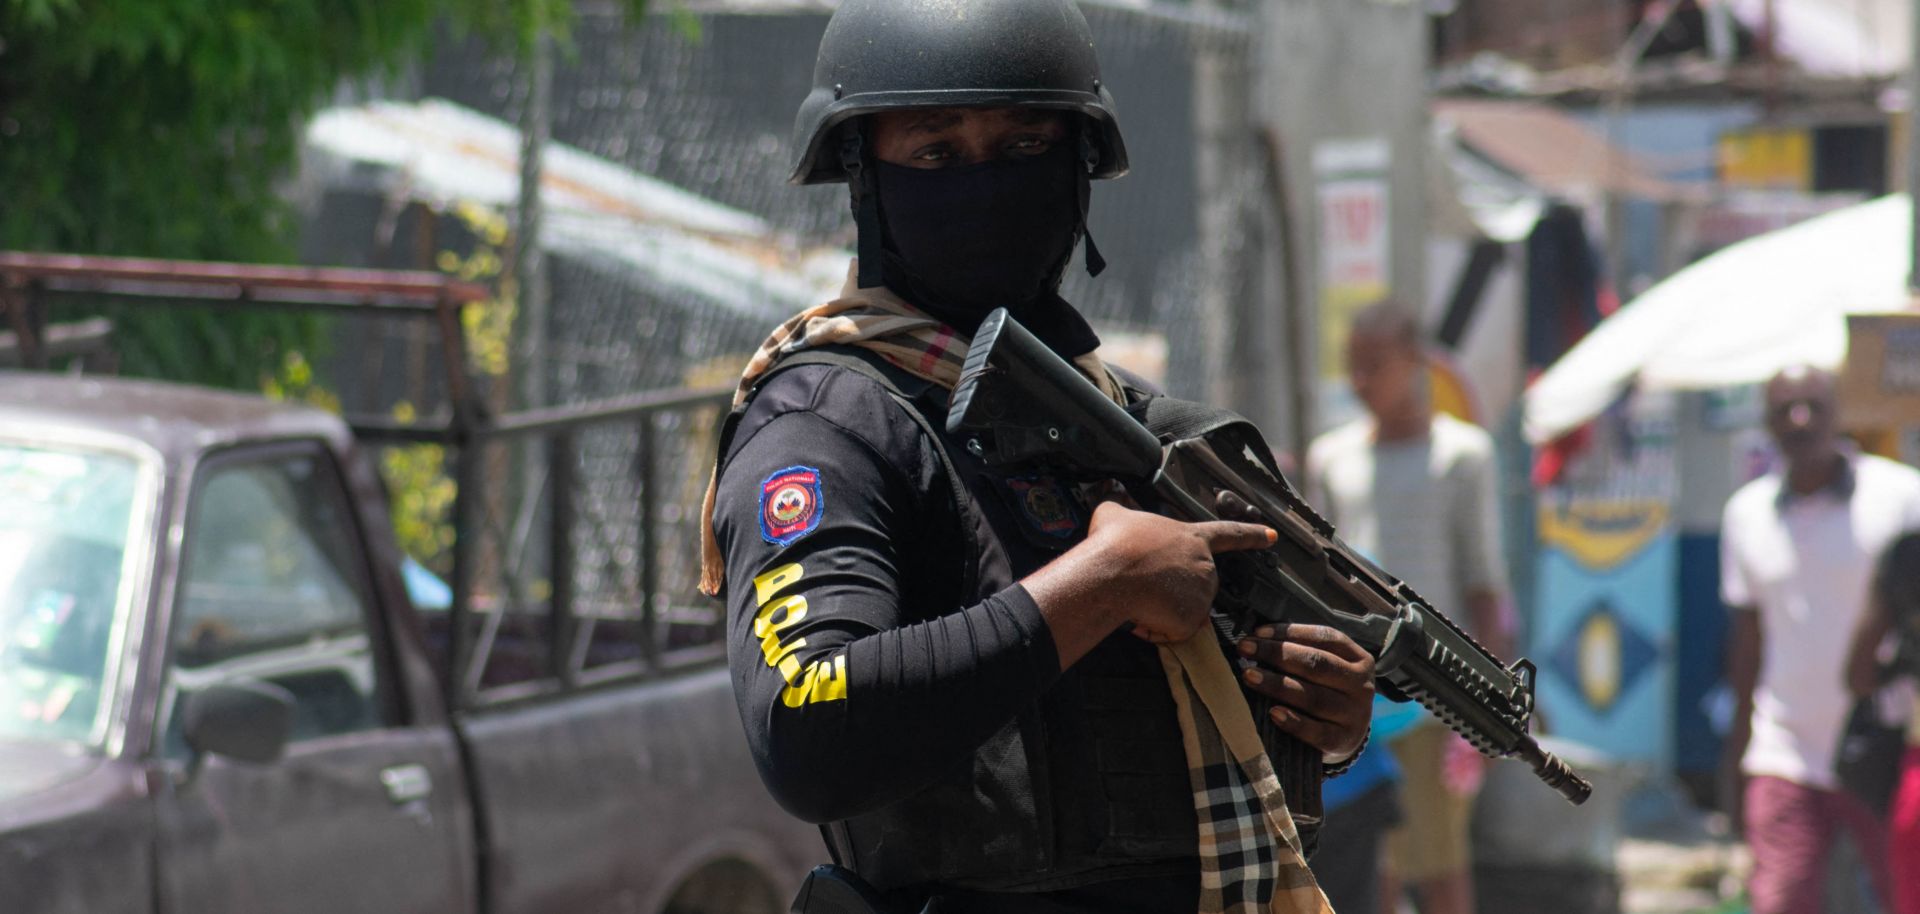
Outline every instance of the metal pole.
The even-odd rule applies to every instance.
[[[658,466],[654,414],[650,412],[641,417],[638,426],[638,447],[636,455],[640,510],[638,532],[640,571],[640,641],[649,669],[658,669],[660,652],[658,623],[659,570],[662,554],[659,532]],[[708,519],[701,516],[697,521],[703,525]]]
[[[574,496],[574,474],[576,454],[573,429],[557,430],[547,438],[552,496],[548,536],[550,593],[548,613],[550,673],[570,688],[574,683],[578,672],[572,664],[576,632],[574,575],[576,558],[571,535],[575,525]]]
[[[552,38],[541,21],[526,60],[526,96],[520,120],[521,138],[519,188],[514,236],[513,267],[517,301],[510,375],[517,383],[521,409],[537,409],[547,404],[548,301],[544,255],[540,240],[543,211],[541,196],[545,149],[550,133]],[[536,528],[535,519],[551,462],[561,455],[542,451],[537,438],[528,435],[516,447],[521,481],[511,547],[513,557],[530,557],[534,552],[525,548]],[[557,522],[564,514],[562,507],[571,493],[555,487],[550,517]],[[565,534],[549,523],[550,548],[558,548]],[[562,611],[556,598],[554,638],[561,636],[558,613]],[[509,580],[520,571],[520,567],[507,568]],[[556,643],[556,657],[562,656]]]
[[[1205,372],[1200,381],[1200,398],[1207,402],[1247,410],[1240,387],[1233,383],[1241,366],[1231,364],[1231,343],[1235,319],[1227,290],[1229,281],[1226,251],[1235,205],[1228,192],[1229,155],[1227,134],[1230,121],[1227,61],[1218,40],[1203,38],[1195,62],[1193,85],[1196,187],[1198,194],[1197,216],[1202,255],[1202,276],[1197,315]],[[1193,7],[1203,15],[1219,9],[1219,0],[1194,0]]]
[[[1765,77],[1765,89],[1763,99],[1763,106],[1766,122],[1771,126],[1777,119],[1781,102],[1781,71],[1779,54],[1778,30],[1779,24],[1776,0],[1765,0],[1763,11],[1763,61]]]
[[[1911,49],[1908,70],[1908,94],[1905,137],[1907,176],[1907,188],[1910,202],[1920,198],[1920,9],[1913,9],[1908,12],[1911,19]],[[1913,206],[1912,222],[1914,229],[1911,245],[1912,258],[1910,264],[1909,289],[1920,295],[1920,206]]]
[[[1292,209],[1293,201],[1289,188],[1283,139],[1277,127],[1268,127],[1262,135],[1265,142],[1279,245],[1279,269],[1281,276],[1278,295],[1287,366],[1283,381],[1288,390],[1287,411],[1288,447],[1299,457],[1301,465],[1312,439],[1313,419],[1313,399],[1310,393],[1315,380],[1311,368],[1311,345],[1306,327],[1305,311],[1316,300],[1305,282],[1298,252],[1300,241]]]
[[[514,257],[514,273],[518,290],[518,331],[522,408],[536,408],[547,405],[546,372],[542,362],[547,348],[548,302],[543,251],[539,241],[543,213],[540,192],[543,174],[544,149],[550,136],[551,88],[553,53],[552,37],[543,27],[534,42],[528,62],[527,96],[521,119],[520,181]]]
[[[1609,270],[1616,294],[1625,297],[1630,295],[1629,282],[1631,278],[1625,254],[1628,231],[1626,181],[1628,171],[1626,161],[1627,149],[1626,122],[1634,103],[1636,73],[1648,49],[1679,9],[1679,4],[1670,4],[1657,19],[1642,21],[1630,33],[1615,59],[1613,84],[1607,98],[1605,137],[1607,141],[1604,198]],[[1621,15],[1624,27],[1625,7],[1615,7]]]
[[[477,552],[481,538],[480,529],[480,443],[464,411],[456,408],[454,419],[455,466],[456,486],[453,508],[456,535],[453,548],[452,597],[449,608],[447,664],[443,685],[451,710],[460,711],[472,706],[476,683],[481,679],[480,671],[473,668],[476,656],[474,584],[478,577]]]

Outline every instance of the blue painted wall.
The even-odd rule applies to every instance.
[[[1718,594],[1720,537],[1717,532],[1683,532],[1678,538],[1678,581],[1679,609],[1675,656],[1674,766],[1677,771],[1710,774],[1717,770],[1722,737],[1708,714],[1707,700],[1722,678],[1723,648],[1728,626],[1727,612]]]
[[[1583,564],[1563,549],[1549,544],[1541,550],[1536,595],[1538,616],[1530,649],[1541,668],[1538,689],[1540,709],[1555,734],[1595,747],[1619,759],[1643,761],[1665,769],[1674,759],[1674,696],[1677,616],[1675,582],[1679,553],[1676,536],[1668,529],[1649,539],[1635,552],[1612,566],[1596,569]]]

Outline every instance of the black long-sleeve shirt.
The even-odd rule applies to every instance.
[[[719,482],[714,526],[727,561],[730,665],[751,751],[775,799],[800,818],[823,823],[868,813],[968,772],[981,745],[1057,689],[1081,696],[1078,717],[1053,720],[1054,751],[1088,782],[1072,787],[1118,803],[1111,820],[1055,820],[1056,840],[1082,842],[1107,834],[1164,835],[1168,814],[1193,829],[1184,757],[1155,649],[1123,633],[1114,634],[1064,677],[1049,629],[1026,590],[1015,582],[968,606],[956,595],[982,592],[974,581],[1011,581],[1084,536],[1087,511],[1067,490],[1016,478],[967,496],[995,501],[985,512],[960,512],[937,444],[887,390],[858,372],[810,364],[787,369],[763,385],[737,427]],[[942,889],[940,910],[954,914],[1139,914],[1192,908],[1198,893],[1198,858],[1147,857],[1127,876],[1042,892],[997,893]],[[1005,554],[970,547],[968,522],[974,537],[1025,542]],[[942,823],[928,822],[928,852],[937,853]]]
[[[1059,673],[1056,647],[1035,603],[1017,583],[971,606],[953,606],[952,588],[937,585],[963,557],[956,512],[935,444],[878,383],[853,372],[810,364],[786,370],[764,384],[742,419],[717,489],[716,532],[727,560],[730,666],[750,745],[774,797],[794,815],[817,823],[848,818],[912,793],[970,754],[1039,695]]]

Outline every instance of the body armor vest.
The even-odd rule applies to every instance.
[[[838,861],[884,891],[942,886],[983,891],[1045,891],[1110,880],[1190,873],[1197,853],[1197,828],[1181,731],[1156,647],[1119,631],[1079,661],[996,734],[925,790],[873,812],[825,828]],[[944,432],[949,391],[855,347],[832,347],[789,356],[765,376],[803,364],[827,364],[855,371],[880,383],[914,418],[940,451],[961,545],[939,580],[925,583],[926,592],[941,598],[918,604],[956,610],[1005,589],[1084,538],[1091,507],[1072,488],[1054,480],[1000,474],[969,453],[965,441]],[[732,420],[722,437],[722,455],[729,449]],[[1130,385],[1131,399],[1148,396]]]

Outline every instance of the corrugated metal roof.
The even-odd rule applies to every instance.
[[[643,272],[652,280],[689,291],[738,312],[780,316],[827,298],[840,287],[849,254],[830,248],[804,249],[759,216],[721,204],[564,144],[550,141],[543,158],[542,203],[545,209],[541,242],[548,251]],[[518,203],[520,131],[505,122],[438,98],[409,103],[381,102],[326,110],[307,129],[308,149],[347,167],[374,165],[382,192],[445,207],[466,203],[508,211]]]
[[[1453,99],[1434,102],[1434,115],[1452,125],[1461,142],[1495,164],[1549,192],[1585,201],[1600,193],[1615,191],[1650,200],[1669,200],[1685,195],[1682,187],[1658,177],[1633,154],[1614,145],[1567,113],[1544,103]]]

